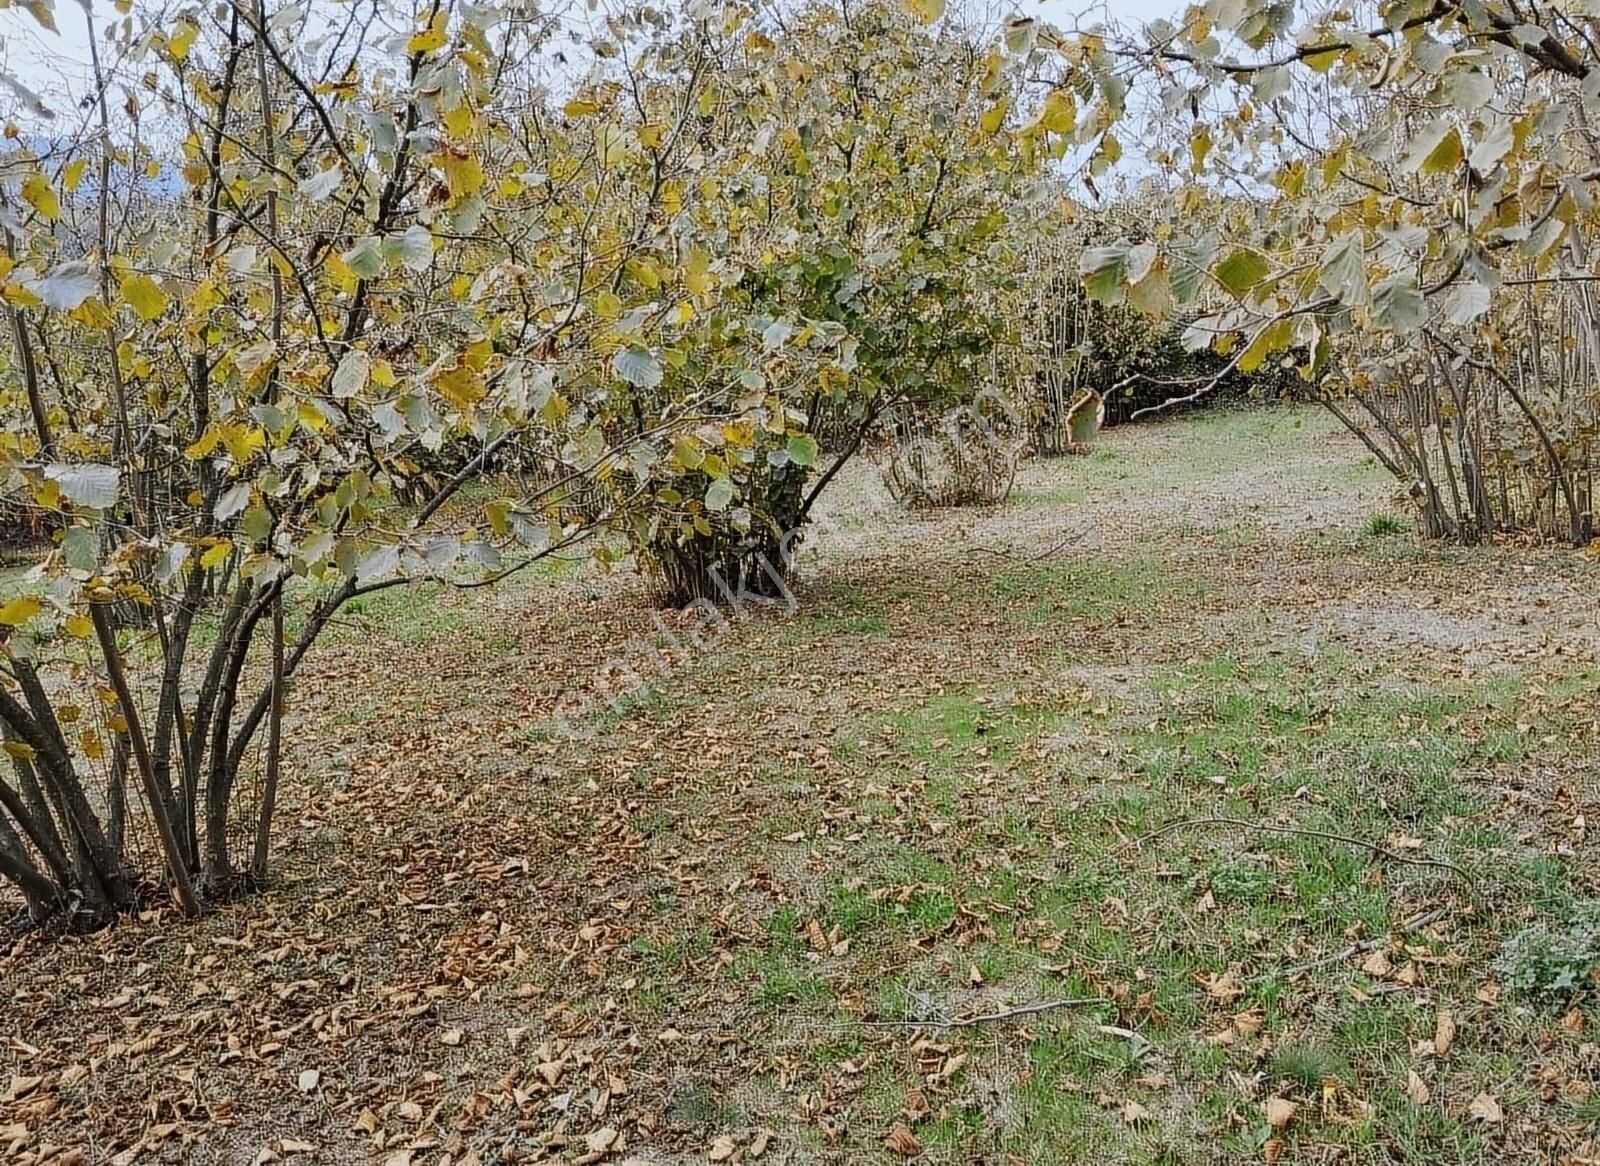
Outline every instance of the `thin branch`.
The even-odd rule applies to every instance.
[[[973,1027],[993,1023],[1000,1023],[1063,1009],[1113,1003],[1108,997],[1083,997],[1058,999],[1029,1004],[992,1013],[954,1020],[890,1021],[861,1021],[865,1027],[896,1028],[933,1028],[945,1030]]]
[[[1462,868],[1443,860],[1403,855],[1370,841],[1338,833],[1307,828],[1286,826],[1225,816],[1207,816],[1174,822],[1119,847],[1116,853],[1122,853],[1140,848],[1150,842],[1172,833],[1213,825],[1229,825],[1245,830],[1313,838],[1342,843],[1366,850],[1380,858],[1401,864],[1447,870],[1466,883],[1472,881]]]

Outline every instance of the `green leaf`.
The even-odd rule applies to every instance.
[[[786,448],[790,461],[797,465],[804,467],[809,467],[815,464],[818,451],[815,438],[810,435],[792,435],[787,439]]]
[[[120,483],[120,471],[114,467],[93,462],[74,465],[54,464],[45,467],[46,477],[56,482],[63,496],[77,506],[94,509],[108,509],[116,504]]]
[[[89,528],[75,526],[68,529],[63,536],[62,545],[63,557],[68,566],[76,570],[92,572],[99,567],[99,540]]]
[[[1125,243],[1116,246],[1093,248],[1084,253],[1080,266],[1085,291],[1092,300],[1113,307],[1124,300],[1129,252],[1129,248]]]
[[[718,512],[725,510],[732,500],[735,492],[733,485],[729,479],[723,477],[715,479],[707,490],[704,501],[705,506],[709,511]]]
[[[1214,270],[1213,275],[1235,298],[1240,298],[1261,283],[1271,271],[1271,267],[1265,259],[1255,251],[1243,248],[1235,248]]]
[[[1493,100],[1495,93],[1495,84],[1489,76],[1474,67],[1451,73],[1442,86],[1443,94],[1455,108],[1464,112],[1474,112]]]
[[[335,370],[331,379],[331,387],[334,397],[341,400],[353,397],[361,392],[367,385],[371,371],[371,357],[365,350],[351,349],[344,354]]]
[[[618,350],[613,359],[613,370],[619,378],[639,388],[650,389],[659,386],[664,378],[661,365],[646,349],[626,347]]]
[[[1426,302],[1413,276],[1396,274],[1382,281],[1373,289],[1373,320],[1379,327],[1399,332],[1410,332],[1420,327],[1426,318]]]
[[[1196,302],[1205,283],[1206,274],[1216,256],[1216,242],[1210,238],[1201,238],[1178,249],[1170,274],[1170,289],[1177,303],[1183,306],[1190,306]]]
[[[380,242],[375,236],[365,236],[355,246],[340,257],[353,274],[362,279],[371,279],[380,275],[384,269],[384,259]]]
[[[1514,146],[1513,127],[1508,119],[1498,119],[1482,131],[1482,135],[1472,148],[1469,157],[1470,164],[1482,174],[1487,174]]]
[[[98,285],[96,274],[87,262],[80,260],[73,260],[55,266],[44,278],[29,284],[30,289],[41,298],[46,307],[60,311],[69,311],[76,308],[96,292]]]
[[[1488,312],[1492,301],[1491,289],[1480,282],[1473,281],[1455,286],[1445,298],[1445,314],[1452,324],[1463,327]]]
[[[697,468],[704,462],[704,454],[700,446],[691,438],[685,436],[677,438],[674,444],[673,456],[681,467],[691,470]]]
[[[385,238],[383,242],[383,250],[387,258],[402,265],[408,270],[419,273],[428,269],[433,260],[433,237],[428,228],[420,224],[412,224],[405,232]]]
[[[1344,236],[1329,244],[1321,256],[1318,274],[1318,284],[1327,294],[1345,304],[1364,302],[1366,291],[1365,262],[1360,239],[1355,236]]]

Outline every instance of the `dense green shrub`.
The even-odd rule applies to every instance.
[[[1084,311],[1084,334],[1079,347],[1079,384],[1100,391],[1106,398],[1106,425],[1128,422],[1133,413],[1191,393],[1225,370],[1230,358],[1211,350],[1189,351],[1182,342],[1183,321],[1153,321],[1133,307],[1087,304]],[[1260,400],[1275,400],[1289,394],[1301,383],[1293,369],[1268,364],[1254,373],[1229,372],[1215,387],[1189,407]]]

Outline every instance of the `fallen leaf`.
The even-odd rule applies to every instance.
[[[1224,1003],[1229,1002],[1243,995],[1243,990],[1233,973],[1229,971],[1203,980],[1206,993],[1213,999]]]
[[[1486,1123],[1501,1123],[1504,1117],[1501,1107],[1496,1098],[1487,1093],[1480,1093],[1472,1102],[1468,1109],[1470,1115]]]
[[[1127,1124],[1132,1125],[1148,1119],[1150,1115],[1146,1107],[1134,1100],[1130,1099],[1123,1104],[1122,1111],[1122,1117]]]
[[[1430,1099],[1431,1095],[1427,1085],[1415,1070],[1408,1070],[1405,1094],[1412,1103],[1419,1106],[1427,1104]]]
[[[919,1141],[909,1128],[900,1123],[896,1123],[885,1137],[884,1144],[887,1149],[906,1157],[913,1157],[922,1153],[922,1147]]]
[[[1383,950],[1379,949],[1370,953],[1360,966],[1361,971],[1375,979],[1382,979],[1388,977],[1392,971],[1392,965],[1387,955]]]
[[[620,1148],[621,1133],[616,1127],[605,1126],[584,1136],[585,1146],[590,1154],[601,1154]]]
[[[1274,1097],[1269,1099],[1265,1102],[1264,1109],[1265,1117],[1270,1127],[1275,1130],[1281,1130],[1292,1120],[1298,1108],[1295,1103],[1284,1098]]]
[[[723,1162],[733,1158],[737,1151],[737,1147],[734,1139],[731,1135],[723,1134],[714,1138],[708,1152],[708,1159],[713,1162]]]
[[[828,951],[829,945],[819,920],[813,917],[806,924],[807,936],[813,951],[823,955]]]
[[[1456,1026],[1451,1010],[1443,1009],[1438,1012],[1436,1017],[1434,1038],[1433,1042],[1435,1055],[1442,1058],[1447,1056],[1455,1038],[1456,1032]]]
[[[301,1092],[309,1094],[317,1088],[320,1082],[320,1071],[315,1069],[307,1069],[299,1073],[297,1080],[297,1086]]]

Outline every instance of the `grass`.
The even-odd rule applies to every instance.
[[[330,870],[350,870],[355,901],[274,901],[274,920],[314,915],[318,937],[304,972],[254,966],[290,940],[262,937],[238,1011],[284,1012],[272,989],[335,965],[362,1029],[322,1038],[298,1004],[268,1031],[301,1056],[406,1058],[435,1075],[415,1086],[461,1110],[559,1042],[575,1077],[523,1104],[488,1108],[474,1143],[575,1156],[601,1120],[629,1130],[629,1155],[703,1159],[713,1136],[773,1129],[778,1161],[885,1163],[887,1131],[908,1122],[928,1163],[1395,1163],[1500,1163],[1533,1146],[1579,1158],[1595,1130],[1592,991],[1516,994],[1497,963],[1509,939],[1571,936],[1600,887],[1577,817],[1592,812],[1596,670],[1556,621],[1503,632],[1491,667],[1407,637],[1406,602],[1468,620],[1510,601],[1521,552],[1435,548],[1372,518],[1385,488],[1355,453],[1312,475],[1331,438],[1315,413],[1271,410],[1201,416],[1029,472],[1027,512],[1131,514],[1130,531],[1030,563],[901,557],[828,562],[795,617],[737,622],[713,650],[620,708],[600,710],[581,741],[536,732],[551,693],[574,678],[544,673],[566,651],[580,680],[638,625],[585,606],[570,614],[535,587],[523,612],[434,589],[388,592],[348,613],[329,652],[341,669],[391,667],[396,655],[478,668],[475,688],[407,697],[449,701],[461,722],[427,721],[369,690],[320,714],[361,752],[337,790],[296,789],[291,814],[350,842],[306,849],[299,885],[321,895]],[[195,979],[178,951],[215,952],[205,922],[169,941],[148,935],[115,955],[91,951],[93,976],[164,960]],[[485,1012],[458,1061],[425,1035],[416,1010],[487,1008],[490,999],[516,1015]],[[1581,564],[1532,558],[1541,586],[1592,594]],[[916,1027],[1055,999],[1083,1003],[973,1027]],[[1294,525],[1330,483],[1351,496],[1324,528]],[[908,522],[934,548],[956,546],[956,515]],[[1393,629],[1345,631],[1341,612],[1393,608]],[[224,1056],[200,1034],[207,1074],[271,1072]],[[1256,490],[1244,515],[1179,503],[1238,492]],[[1524,957],[1531,982],[1564,967],[1535,944]],[[1425,1051],[1446,1011],[1458,1029],[1447,1057]],[[1466,876],[1380,857],[1373,848],[1454,863]],[[325,951],[348,926],[381,952]],[[1264,1117],[1271,1097],[1298,1107],[1281,1131]],[[1470,1113],[1485,1092],[1506,1110],[1501,1124]],[[129,1106],[155,1091],[150,1077],[128,1076]],[[316,1140],[342,1148],[343,1120]]]
[[[853,849],[814,910],[824,928],[851,941],[845,957],[805,952],[800,910],[781,913],[764,952],[746,957],[751,1001],[793,1032],[801,1017],[836,1026],[841,993],[897,969],[873,997],[872,1012],[892,1020],[970,1013],[980,990],[1016,1000],[1104,993],[1136,1003],[1039,1021],[1031,1042],[999,1052],[1004,1088],[986,1104],[950,1105],[918,1135],[934,1161],[1055,1146],[1045,1161],[1095,1161],[1113,1151],[1133,1161],[1186,1161],[1215,1153],[1219,1123],[1230,1155],[1256,1155],[1271,1135],[1257,1105],[1222,1085],[1230,1073],[1249,1075],[1262,1048],[1266,1086],[1306,1107],[1351,1105],[1360,1121],[1311,1122],[1311,1140],[1340,1144],[1359,1161],[1388,1155],[1484,1154],[1487,1143],[1444,1109],[1424,1115],[1393,1081],[1434,1012],[1408,996],[1383,995],[1393,984],[1336,964],[1309,984],[1283,971],[1360,936],[1383,936],[1421,900],[1452,902],[1462,890],[1404,869],[1383,871],[1359,845],[1207,827],[1171,837],[1145,856],[1124,857],[1121,841],[1181,818],[1219,815],[1281,821],[1380,842],[1399,833],[1474,870],[1506,896],[1525,896],[1530,878],[1489,869],[1517,843],[1494,823],[1491,800],[1461,773],[1488,773],[1516,759],[1503,736],[1531,699],[1525,684],[1505,675],[1467,683],[1444,675],[1397,690],[1372,686],[1372,670],[1357,656],[1328,655],[1310,669],[1289,667],[1263,653],[1228,652],[1159,669],[1106,713],[1128,782],[1120,793],[1083,797],[1095,766],[1057,775],[1058,764],[1032,749],[1044,737],[1084,730],[1084,709],[1017,704],[998,686],[954,689],[887,716],[865,732],[888,745],[888,768],[915,774],[922,808],[966,825],[968,842],[992,829],[1004,842],[998,861],[966,862],[932,836],[913,844],[864,843]],[[1481,973],[1502,929],[1490,920],[1444,942],[1413,933],[1410,950],[1443,958],[1465,943]],[[1023,611],[1062,581],[1053,571],[997,575],[991,597]],[[1451,1070],[1456,1079],[1498,1079],[1513,1068],[1504,1047],[1465,1052]],[[1440,970],[1429,982],[1436,999],[1472,1009],[1473,976]],[[1162,606],[1192,595],[1188,582],[1146,583],[1120,592]],[[1006,775],[1000,788],[981,794],[968,779],[976,751]],[[1258,1016],[1249,1038],[1218,1046],[1213,1035],[1245,1012]],[[1153,1116],[1130,1127],[1106,1097],[1137,1099]],[[1032,792],[1042,811],[993,819],[996,800],[1015,804]],[[1220,1006],[1203,984],[1231,972],[1242,986]],[[1096,1035],[1095,1021],[1135,1025],[1139,1041]],[[902,1101],[888,1085],[873,1120],[886,1124]],[[881,805],[856,804],[864,817],[883,813]]]
[[[868,1014],[895,1020],[959,1015],[1052,996],[1106,995],[1111,1006],[1044,1016],[1021,1034],[946,1033],[950,1045],[990,1059],[987,1093],[956,1088],[917,1134],[930,1160],[954,1162],[1007,1153],[1047,1162],[1258,1160],[1274,1131],[1262,1117],[1261,1097],[1278,1093],[1300,1106],[1286,1140],[1305,1149],[1335,1147],[1348,1161],[1494,1161],[1495,1133],[1466,1118],[1465,1103],[1482,1090],[1514,1097],[1520,1051],[1548,1038],[1538,1015],[1502,1014],[1493,1039],[1461,1041],[1447,1066],[1418,1062],[1414,1050],[1440,1008],[1481,1015],[1477,993],[1511,921],[1474,912],[1473,895],[1504,903],[1571,899],[1574,872],[1548,864],[1499,819],[1494,783],[1527,758],[1530,721],[1570,732],[1548,696],[1584,684],[1581,668],[1462,676],[1445,660],[1412,660],[1402,684],[1365,652],[1330,648],[1307,660],[1288,660],[1262,640],[1163,661],[1160,625],[1178,613],[1227,609],[1211,581],[1158,555],[1078,555],[1063,563],[1013,565],[949,587],[955,610],[979,610],[997,626],[1025,629],[1114,622],[1137,629],[1146,662],[1131,688],[1081,697],[1046,690],[1021,699],[1009,677],[950,687],[844,730],[867,743],[889,793],[857,794],[841,808],[874,834],[911,821],[940,823],[941,833],[902,830],[899,844],[865,840],[840,852],[825,890],[800,912],[850,941],[846,954],[797,953],[787,931],[752,999],[797,1039],[813,1025],[841,1025],[841,1004],[869,983]],[[1251,442],[1295,440],[1295,425],[1276,417],[1201,421],[1195,432],[1243,436],[1240,450],[1213,450],[1192,473],[1219,473],[1250,462]],[[793,645],[813,659],[878,632],[855,596],[842,613],[803,621]],[[1290,824],[1349,838],[1348,842],[1201,825],[1130,853],[1126,841],[1182,819],[1219,817]],[[1410,527],[1383,514],[1363,524],[1379,563],[1459,564],[1454,553],[1390,540]],[[1457,863],[1475,881],[1470,890],[1436,871],[1377,863],[1362,843],[1407,847]],[[868,1128],[885,1128],[904,1105],[909,1081],[890,1073],[860,1100]],[[1317,963],[1352,942],[1396,935],[1390,974],[1372,975],[1351,959]],[[1225,551],[1269,541],[1261,527],[1194,526],[1186,536]],[[1109,450],[1072,463],[1079,480],[1114,481],[1129,468]],[[1438,932],[1405,932],[1420,904],[1439,904],[1457,922]],[[1433,1102],[1420,1108],[1403,1087],[1413,1066],[1429,1073]],[[1073,505],[1075,487],[1030,496],[1037,505]],[[1082,663],[1079,647],[1044,650],[1047,661]],[[1043,748],[1051,740],[1096,742],[1084,751]],[[1420,992],[1392,979],[1411,961]],[[1129,1124],[1121,1107],[1131,1098],[1148,1114]],[[1106,1024],[1141,1034],[1138,1042],[1105,1035]],[[1355,464],[1349,479],[1370,482],[1373,467]],[[1576,1071],[1574,1040],[1557,1055]]]

